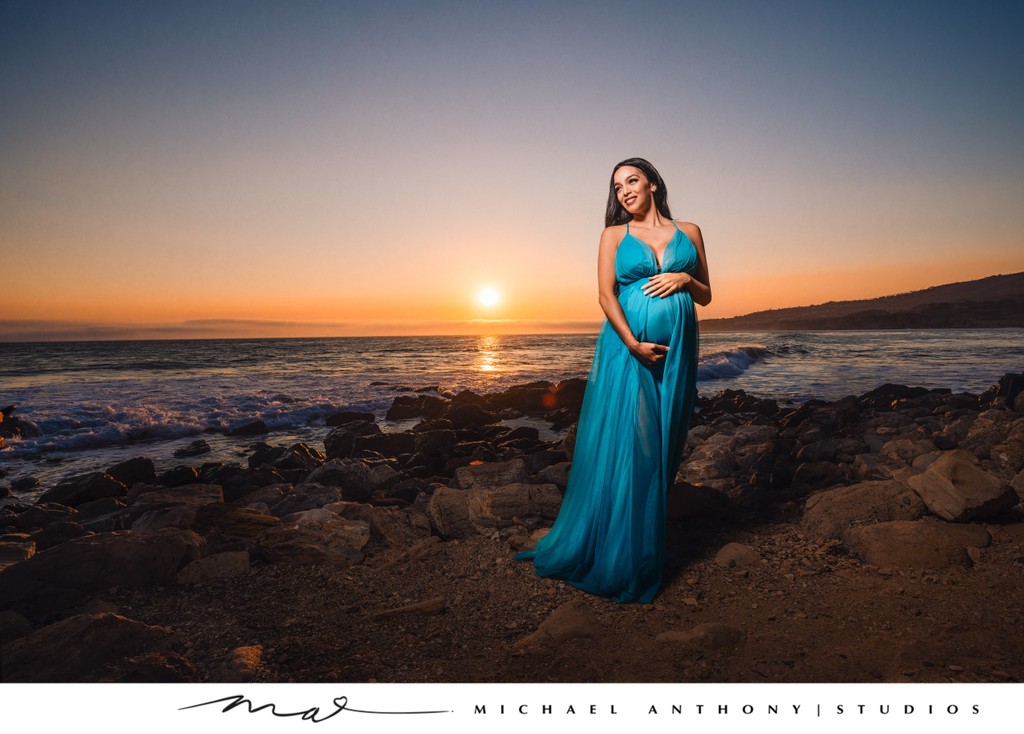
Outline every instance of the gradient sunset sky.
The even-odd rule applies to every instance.
[[[604,317],[597,303],[596,254],[612,165],[627,156],[646,156],[665,176],[673,215],[703,228],[715,300],[698,315],[715,318],[780,307],[877,296],[1024,269],[1024,62],[1020,50],[1024,10],[1014,2],[256,2],[56,2],[0,1],[0,263],[4,293],[0,339],[593,331]],[[476,298],[482,286],[496,288],[502,299],[488,308]]]

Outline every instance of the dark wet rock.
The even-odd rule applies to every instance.
[[[955,524],[926,518],[913,521],[896,521],[853,527],[847,532],[844,542],[867,562],[880,567],[907,567],[919,569],[936,569],[954,566],[966,567],[972,564],[967,548],[987,548],[991,538],[986,528],[976,525]]]
[[[158,484],[168,487],[182,486],[198,482],[199,476],[197,469],[194,467],[186,465],[178,465],[160,474],[157,480]]]
[[[978,397],[979,403],[983,405],[1004,406],[1012,410],[1016,402],[1016,398],[1024,391],[1024,373],[1006,373],[996,383]]]
[[[92,500],[108,497],[120,497],[127,494],[127,487],[106,473],[100,472],[94,472],[76,476],[64,480],[55,487],[43,493],[39,499],[39,503],[58,503],[74,507]]]
[[[261,435],[267,434],[270,430],[266,423],[262,420],[256,420],[232,428],[224,432],[226,436],[241,437]]]
[[[106,473],[111,477],[129,487],[138,482],[150,483],[155,481],[156,475],[154,462],[146,457],[136,457],[112,466]]]
[[[469,465],[456,469],[451,486],[464,489],[483,487],[499,487],[524,481],[527,475],[525,461],[519,457],[506,462],[494,462]]]
[[[341,411],[331,414],[325,417],[325,425],[334,427],[348,424],[354,422],[375,422],[375,417],[374,413],[354,411]]]
[[[531,475],[538,474],[548,467],[553,465],[567,462],[568,458],[564,451],[559,448],[545,448],[545,449],[528,453],[523,458],[527,474]],[[541,445],[552,446],[558,447],[559,443]]]
[[[54,502],[43,502],[27,509],[16,516],[13,524],[20,530],[26,530],[34,528],[43,528],[54,522],[73,518],[79,513],[74,508]]]
[[[555,393],[555,384],[545,381],[539,381],[527,384],[512,386],[502,392],[488,396],[486,403],[491,410],[511,409],[518,413],[528,413],[552,410],[561,407]]]
[[[304,483],[296,486],[275,503],[269,505],[271,511],[275,516],[282,517],[289,514],[306,510],[320,508],[328,504],[346,499],[343,495],[343,488],[338,486],[328,486],[312,483]]]
[[[520,525],[530,528],[553,522],[557,515],[563,497],[557,486],[550,484],[524,484],[518,483],[500,487],[468,489],[438,488],[430,498],[429,513],[433,526],[441,536],[447,539],[468,537],[479,533],[488,534],[496,529]]]
[[[173,505],[193,505],[198,506],[215,503],[220,503],[224,502],[222,488],[217,485],[196,483],[168,488],[164,487],[148,485],[136,485],[140,489],[146,488],[136,494],[133,487],[133,495],[130,499],[130,504],[133,510],[145,510],[165,507]]]
[[[193,505],[180,505],[140,512],[136,512],[129,516],[125,521],[132,531],[148,531],[166,528],[193,529],[195,523],[198,508]]]
[[[0,570],[9,566],[29,559],[35,555],[37,551],[37,547],[35,542],[27,537],[15,540],[9,537],[0,541]]]
[[[814,494],[807,499],[801,523],[804,531],[815,540],[841,539],[854,523],[873,523],[897,520],[915,520],[926,515],[926,508],[918,495],[909,487],[901,482],[889,480],[863,482],[845,487],[841,487]]]
[[[748,394],[742,390],[725,389],[709,397],[698,396],[697,405],[700,409],[700,415],[703,421],[710,421],[727,414],[755,414],[765,416],[775,416],[779,411],[779,406],[775,400],[757,398]]]
[[[451,455],[456,443],[456,433],[452,430],[439,429],[419,432],[415,434],[414,445],[415,452],[431,457],[447,460]]]
[[[376,452],[385,457],[397,457],[403,454],[412,454],[415,450],[415,442],[417,434],[410,432],[397,432],[393,433],[381,433],[354,437],[352,446],[354,455],[358,455],[362,452]]]
[[[369,472],[369,481],[375,495],[385,491],[402,479],[402,475],[397,472],[393,467],[385,463],[379,463],[370,467]]]
[[[997,518],[1019,502],[1019,497],[1009,484],[974,464],[958,451],[945,452],[921,474],[907,480],[932,513],[946,520],[957,522]]]
[[[218,482],[222,486],[225,502],[234,502],[262,488],[289,484],[283,476],[275,469],[264,467],[259,469],[249,470],[242,470],[235,473],[228,479]]]
[[[203,539],[189,530],[165,529],[143,533],[122,531],[92,535],[65,542],[0,572],[0,606],[10,607],[32,619],[37,619],[78,604],[94,593],[115,586],[151,586],[171,583],[180,567],[202,556],[205,546]]]
[[[183,655],[183,639],[170,629],[148,625],[111,613],[81,614],[48,625],[3,647],[3,681],[32,683],[53,682],[149,682],[194,681],[198,679],[194,667]]]
[[[416,395],[404,395],[396,397],[386,414],[386,420],[401,420],[420,417],[437,418],[448,405],[448,402],[441,398],[431,395],[420,394]]]
[[[347,500],[364,501],[372,495],[375,487],[371,478],[371,470],[365,462],[355,459],[335,459],[328,462],[308,475],[305,480],[304,485],[300,485],[295,489],[307,485],[316,485],[341,488],[342,492],[341,496]]]
[[[92,534],[78,522],[70,520],[59,520],[50,523],[44,528],[32,534],[30,538],[36,545],[38,551],[43,551],[62,543]]]
[[[198,439],[183,447],[178,449],[173,452],[174,457],[189,457],[196,456],[208,453],[212,450],[208,442],[203,439]]]
[[[397,499],[403,502],[410,503],[415,501],[418,495],[426,490],[426,484],[423,480],[414,478],[401,479],[384,492],[384,497]]]
[[[20,494],[24,494],[33,490],[40,485],[39,479],[31,476],[22,477],[12,480],[9,488],[15,493]]]
[[[426,419],[419,422],[411,429],[413,433],[418,433],[436,430],[450,430],[454,429],[454,425],[449,420],[441,418],[435,419]]]
[[[477,427],[495,423],[500,420],[499,416],[486,410],[478,404],[464,404],[458,405],[454,404],[445,412],[443,417],[450,421],[455,428]]]
[[[92,501],[80,505],[75,520],[80,523],[88,530],[95,532],[107,532],[117,529],[125,529],[124,521],[127,516],[127,503],[121,499],[112,497]]]
[[[478,394],[470,390],[463,390],[458,393],[450,397],[450,406],[474,405],[481,406],[487,404],[488,398]]]
[[[863,406],[877,409],[891,409],[896,401],[905,400],[927,395],[929,389],[920,387],[910,387],[903,385],[891,383],[886,383],[860,396],[860,402]]]
[[[0,449],[3,445],[2,438],[11,438],[15,437],[28,438],[41,436],[42,432],[37,425],[29,419],[19,416],[11,415],[18,407],[14,405],[9,405],[0,410]]]
[[[248,459],[249,468],[254,469],[266,466],[276,469],[283,475],[290,470],[298,470],[307,473],[323,465],[325,458],[322,453],[300,442],[287,446],[271,446],[265,443],[259,443],[254,446],[255,451]]]

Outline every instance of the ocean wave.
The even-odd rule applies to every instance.
[[[765,346],[760,344],[743,345],[702,355],[698,363],[698,381],[707,381],[728,378],[733,378],[743,374],[750,366],[757,362],[762,361],[774,353]]]

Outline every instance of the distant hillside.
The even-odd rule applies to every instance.
[[[700,320],[701,331],[742,331],[934,328],[973,328],[1024,327],[1024,273],[991,276],[977,280],[947,284],[916,291],[870,299],[846,301],[831,301],[823,304],[761,311],[736,317]]]

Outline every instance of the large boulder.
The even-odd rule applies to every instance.
[[[985,528],[977,525],[964,525],[947,523],[939,520],[926,518],[913,521],[896,521],[853,527],[846,534],[844,542],[867,562],[880,567],[909,567],[919,569],[937,569],[955,566],[968,567],[973,563],[966,549],[987,547],[992,538]]]
[[[109,497],[124,497],[127,493],[127,487],[106,473],[100,472],[93,472],[65,479],[52,489],[44,492],[39,499],[39,503],[57,503],[73,507],[77,506],[89,501]]]
[[[321,452],[308,446],[304,443],[296,443],[289,446],[272,446],[262,442],[255,445],[255,450],[248,460],[249,469],[256,469],[266,466],[271,467],[283,473],[293,470],[298,470],[306,472],[312,471],[324,463],[325,457]]]
[[[106,472],[109,476],[128,487],[138,482],[151,483],[155,481],[156,475],[154,462],[146,457],[137,457],[120,463],[110,468]]]
[[[92,535],[65,542],[0,572],[0,606],[11,608],[32,619],[38,619],[81,603],[94,593],[116,586],[131,587],[165,585],[173,582],[177,573],[184,565],[201,557],[205,549],[205,540],[192,531],[172,528],[142,532],[120,531]]]
[[[296,512],[323,507],[328,504],[345,499],[342,488],[326,486],[313,483],[296,485],[292,490],[270,505],[270,510],[274,515],[281,517]]]
[[[380,428],[374,421],[355,421],[338,426],[330,431],[324,439],[325,450],[327,459],[344,458],[350,457],[354,450],[354,442],[357,437],[376,435],[382,433]]]
[[[407,547],[431,535],[431,525],[429,519],[420,509],[406,508],[381,507],[355,502],[339,502],[326,505],[323,509],[334,513],[348,520],[360,521],[368,524],[371,534],[371,539],[388,547]]]
[[[997,517],[1019,502],[1019,498],[1011,486],[998,477],[980,468],[957,450],[944,453],[921,474],[910,478],[908,482],[922,499],[932,513],[947,520],[958,522]]]
[[[4,646],[2,652],[2,681],[30,683],[53,682],[176,682],[197,681],[197,675],[191,663],[182,655],[184,639],[170,629],[149,625],[110,613],[76,615],[41,628]]]
[[[403,395],[395,398],[392,405],[386,413],[386,420],[400,420],[424,416],[432,418],[438,417],[448,404],[444,399],[429,395]]]
[[[873,523],[897,520],[915,520],[926,514],[926,508],[918,495],[903,483],[893,480],[877,480],[836,488],[811,495],[805,504],[801,527],[811,537],[817,540],[840,539],[854,523]]]
[[[269,562],[305,565],[329,563],[342,568],[361,562],[364,556],[364,549],[371,537],[368,523],[346,520],[329,512],[322,515],[314,511],[305,518],[271,529],[259,537],[257,547],[259,555]]]
[[[374,485],[371,478],[371,470],[364,462],[354,459],[333,459],[313,471],[305,478],[304,483],[308,485],[318,485],[341,488],[343,497],[348,500],[363,501],[370,497],[374,489]]]
[[[488,534],[497,529],[518,525],[534,528],[544,524],[549,524],[556,519],[563,495],[554,484],[526,484],[518,483],[502,487],[471,489],[467,490],[441,487],[434,491],[428,506],[431,521],[439,534],[446,539],[469,537],[476,534]]]
[[[526,471],[524,459],[519,458],[504,462],[493,462],[473,464],[456,469],[453,483],[454,487],[465,489],[484,487],[499,487],[524,481],[526,477]]]

